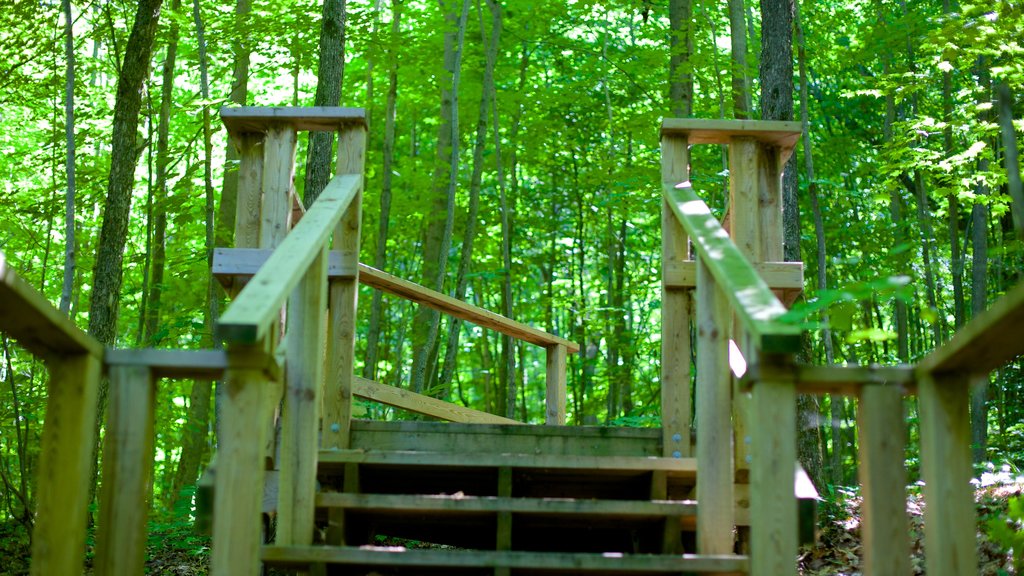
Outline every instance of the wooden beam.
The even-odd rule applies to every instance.
[[[231,134],[266,132],[269,127],[278,124],[288,125],[297,131],[337,131],[343,126],[354,124],[366,126],[366,111],[361,108],[329,107],[268,107],[244,106],[242,107],[221,107],[220,112],[221,119]]]
[[[220,380],[228,366],[228,356],[226,350],[125,349],[107,349],[104,358],[104,364],[109,369],[122,366],[137,366],[146,367],[152,370],[154,379],[164,378],[181,379]],[[236,362],[246,362],[241,367],[263,371],[268,378],[275,379],[281,374],[281,366],[273,355],[260,353],[244,357],[238,355]]]
[[[662,317],[660,361],[663,454],[667,457],[689,457],[691,453],[690,435],[691,423],[691,361],[690,322],[691,290],[671,288],[663,282],[661,289]],[[690,259],[688,237],[665,197],[662,202],[661,218],[662,238],[662,278],[672,276],[680,263]],[[689,152],[686,138],[679,135],[663,135],[661,142],[661,171],[663,186],[670,187],[689,180]],[[673,527],[668,527],[666,538],[678,539]]]
[[[297,287],[289,298],[286,340],[286,375],[279,450],[279,485],[278,498],[277,541],[284,545],[307,545],[312,543],[315,505],[317,453],[322,401],[324,334],[323,315],[327,305],[326,246],[322,246]]]
[[[280,309],[305,272],[318,254],[317,248],[324,246],[334,227],[361,187],[361,178],[354,175],[343,175],[333,178],[302,220],[283,241],[229,307],[218,323],[218,336],[227,342],[246,345],[258,342],[266,335],[271,324],[278,316]]]
[[[144,573],[147,537],[146,524],[148,506],[146,502],[153,465],[154,417],[155,384],[149,369],[144,366],[121,365],[110,368],[110,408],[104,443],[102,490],[97,541],[97,575],[108,576]]]
[[[434,398],[399,388],[382,384],[359,377],[354,377],[352,388],[352,394],[356,396],[413,412],[453,422],[499,424],[512,424],[521,425],[521,422],[460,406]]]
[[[326,375],[324,395],[323,447],[349,448],[352,404],[352,384],[354,372],[356,326],[358,295],[358,282],[355,276],[330,281]],[[358,192],[334,230],[333,241],[335,252],[345,267],[356,268],[358,261],[360,244],[362,192]],[[339,135],[337,166],[338,174],[354,174],[362,182],[366,150],[366,131],[364,126],[346,126]]]
[[[762,262],[751,264],[769,287],[773,289],[802,290],[804,286],[804,262]],[[673,288],[696,288],[696,261],[690,260],[685,260],[677,264],[663,280],[665,286]]]
[[[50,377],[47,386],[47,404],[37,471],[36,500],[36,520],[32,541],[30,575],[41,576],[81,574],[83,570],[87,516],[93,460],[93,443],[96,431],[96,410],[101,368],[100,355],[80,354],[73,356],[53,359],[49,365]]]
[[[860,462],[859,473],[863,497],[861,508],[864,561],[863,568],[865,576],[906,576],[911,574],[909,533],[910,527],[906,512],[906,494],[907,476],[904,464],[904,451],[906,440],[906,423],[903,412],[902,394],[895,387],[869,386],[861,390],[857,418]]]
[[[567,351],[566,346],[559,344],[547,346],[546,353],[546,400],[545,423],[549,425],[566,425],[567,386],[566,373]]]
[[[732,241],[704,203],[693,191],[688,181],[676,186],[665,186],[664,193],[671,208],[691,237],[701,257],[707,260],[708,266],[725,293],[744,330],[750,335],[752,343],[762,352],[773,353],[787,353],[799,351],[802,329],[775,321],[787,311],[755,269]]]
[[[976,522],[972,487],[970,483],[973,472],[970,447],[971,435],[969,412],[969,377],[961,375],[941,380],[924,373],[920,377],[918,390],[920,425],[921,469],[925,498],[924,527],[926,558],[926,568],[928,576],[966,576],[978,573],[978,567],[975,536]]]
[[[986,374],[1005,365],[1024,353],[1024,338],[1020,338],[1020,328],[1024,323],[1024,281],[1010,290],[992,305],[989,309],[977,316],[956,332],[950,341],[936,349],[918,363],[918,372],[937,374],[955,372]]]
[[[664,118],[661,130],[662,137],[669,135],[685,137],[690,144],[729,144],[734,137],[749,137],[763,143],[784,148],[793,148],[802,134],[802,125],[798,122],[768,121],[678,118]]]
[[[21,345],[34,354],[44,357],[81,354],[102,355],[103,347],[99,342],[80,329],[44,297],[21,278],[10,265],[2,251],[0,251],[0,331],[14,338]]]
[[[263,179],[264,155],[263,145],[265,138],[264,134],[250,134],[242,134],[236,141],[240,159],[238,178],[238,196],[236,208],[235,235],[234,239],[236,248],[256,248],[259,244],[260,216]]]
[[[504,317],[489,310],[472,305],[360,263],[354,268],[338,251],[330,251],[328,265],[328,278],[335,281],[358,276],[359,283],[437,310],[441,312],[544,348],[556,344],[565,346],[568,353],[577,353],[580,348],[578,344],[527,325]],[[213,273],[223,285],[229,286],[233,277],[252,276],[260,270],[271,254],[269,250],[217,248],[214,252]]]
[[[691,516],[698,512],[698,503],[691,500],[675,501],[640,501],[557,498],[531,498],[490,496],[444,495],[360,494],[332,492],[323,492],[317,495],[317,506],[322,507],[337,507],[367,511],[391,511],[417,513],[486,513],[509,512],[516,514],[554,514],[608,516],[624,518],[655,518],[674,515]]]
[[[713,276],[702,259],[697,262],[697,374],[696,397],[697,429],[697,460],[702,464],[697,482],[697,500],[701,503],[697,520],[697,551],[702,554],[730,554],[733,550],[734,538],[733,500],[732,421],[731,379],[728,364],[728,334],[732,317],[726,300]]]
[[[749,390],[757,380],[782,378],[793,381],[799,393],[806,394],[839,394],[856,397],[863,390],[870,387],[891,387],[903,395],[912,394],[916,389],[915,369],[910,366],[881,366],[877,365],[859,366],[817,366],[796,364],[782,368],[764,367],[756,364],[750,366],[740,381],[740,390]]]

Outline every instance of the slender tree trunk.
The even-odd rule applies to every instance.
[[[318,78],[315,100],[315,106],[340,106],[344,69],[344,50],[346,27],[346,0],[324,0],[322,13],[320,37]],[[305,184],[303,201],[306,208],[310,207],[330,180],[332,151],[334,139],[334,132],[318,132],[310,132],[308,145]]]
[[[1013,124],[1013,97],[1006,81],[997,83],[996,90],[1004,156],[1005,169],[1007,173],[1007,186],[1012,202],[1012,212],[1014,224],[1019,236],[1024,237],[1024,187],[1021,177],[1016,134]]]
[[[971,307],[972,317],[976,317],[987,308],[987,289],[988,239],[987,233],[988,217],[987,203],[975,201],[972,211],[972,234]],[[986,460],[987,444],[989,375],[975,379],[971,391],[971,418],[973,459],[976,464]],[[991,103],[991,82],[987,63],[985,57],[979,57],[977,64],[978,76],[982,91],[978,99],[980,105]],[[990,167],[989,157],[983,154],[978,161],[978,173],[986,173]],[[980,180],[975,192],[978,198],[984,198],[990,194],[984,180]],[[980,113],[979,121],[985,123],[990,121],[990,113],[985,110]]]
[[[750,81],[747,64],[747,57],[746,26],[744,16],[744,0],[728,0],[728,7],[730,24],[731,58],[732,97],[734,110],[734,117],[738,119],[746,119],[750,117],[751,99]]]
[[[144,341],[147,346],[157,346],[157,336],[162,304],[166,255],[167,201],[169,196],[167,188],[167,173],[169,161],[169,122],[175,73],[176,57],[179,34],[179,25],[177,19],[171,19],[169,35],[162,75],[161,100],[159,115],[157,137],[155,200],[154,204],[150,291],[144,324]],[[171,11],[176,14],[180,9],[180,0],[173,0]]]
[[[693,95],[693,76],[690,70],[690,58],[693,51],[692,26],[692,9],[691,0],[669,0],[670,38],[669,93],[669,101],[672,114],[676,117],[688,117],[692,115]]]
[[[399,63],[395,48],[388,53],[389,83],[385,113],[385,129],[382,159],[382,180],[379,221],[374,262],[375,267],[382,270],[387,267],[387,247],[392,197],[392,181],[396,130],[395,123],[398,79],[397,75]],[[380,327],[383,310],[382,293],[376,289],[373,293],[367,343],[366,360],[364,364],[364,377],[372,380],[376,379]],[[403,0],[393,0],[391,38],[391,46],[396,47],[400,44],[400,24],[403,8]]]
[[[446,28],[445,34],[444,63],[445,73],[440,81],[441,100],[436,163],[433,177],[434,187],[433,198],[427,219],[423,255],[423,285],[440,292],[443,288],[451,237],[459,158],[458,93],[465,28],[469,5],[468,0],[462,0],[461,7],[457,0],[442,1]],[[433,369],[432,355],[437,339],[439,316],[437,312],[424,306],[420,306],[415,317],[413,329],[413,342],[414,356],[410,387],[417,392],[422,392]]]
[[[75,243],[75,140],[74,93],[75,61],[72,12],[70,0],[62,0],[62,6],[65,22],[65,53],[66,63],[65,86],[65,124],[67,185],[65,207],[65,257],[63,281],[59,310],[66,315],[69,314],[74,283],[76,262]]]

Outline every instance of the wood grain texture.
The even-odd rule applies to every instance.
[[[802,262],[761,262],[752,264],[757,272],[771,289],[802,290],[804,285],[804,266]],[[685,260],[677,264],[668,276],[662,279],[665,286],[675,288],[696,288],[696,262],[692,260]]]
[[[358,270],[354,276],[332,280],[330,284],[326,373],[324,397],[323,446],[330,448],[345,448],[349,447],[358,297]],[[361,230],[362,185],[365,160],[366,130],[361,126],[346,126],[339,135],[337,173],[355,176],[360,182],[360,190],[353,199],[335,228],[333,236],[333,254],[337,254],[344,268],[355,269],[358,264]]]
[[[699,512],[695,501],[637,501],[558,498],[525,498],[501,496],[430,495],[356,494],[332,492],[318,494],[317,505],[321,507],[340,507],[348,509],[371,511],[393,511],[415,513],[454,513],[467,514],[484,512],[489,513],[508,512],[518,514],[546,514],[607,516],[623,518],[656,518],[675,515],[692,516]],[[501,482],[499,473],[499,488]]]
[[[976,374],[986,374],[1005,365],[1024,353],[1024,338],[1020,338],[1020,328],[1024,323],[1024,281],[1010,290],[987,310],[970,321],[957,332],[950,341],[935,350],[918,363],[919,372],[928,372],[938,374],[949,372],[960,372]]]
[[[104,442],[103,471],[96,558],[97,574],[107,576],[144,573],[147,537],[146,525],[148,488],[153,465],[154,415],[155,383],[147,366],[113,366],[109,372],[109,411]]]
[[[229,306],[218,323],[218,335],[227,342],[246,345],[258,342],[268,333],[271,325],[279,316],[279,312],[284,303],[317,255],[317,248],[325,245],[335,225],[359,190],[361,179],[353,175],[335,176],[328,185],[303,219],[274,251],[263,266]]]
[[[916,372],[913,366],[882,366],[878,365],[856,366],[828,366],[794,365],[785,367],[782,372],[773,372],[773,368],[751,365],[739,384],[741,390],[748,391],[757,380],[782,378],[793,381],[799,394],[831,394],[835,393],[854,396],[869,387],[891,387],[903,395],[912,394],[916,389]]]
[[[864,560],[862,568],[866,576],[911,575],[909,534],[910,526],[906,512],[906,494],[907,476],[904,464],[904,448],[906,441],[906,426],[903,410],[903,396],[894,386],[866,386],[860,391],[857,418],[860,462],[859,474],[863,498],[861,508]]]
[[[260,216],[262,197],[264,158],[264,134],[245,134],[236,140],[240,158],[238,177],[238,196],[236,208],[235,234],[234,238],[235,246],[241,248],[255,248],[259,246]]]
[[[281,425],[281,436],[279,461],[280,479],[278,498],[277,541],[284,545],[306,545],[312,543],[316,484],[316,460],[321,411],[325,334],[323,328],[323,315],[327,305],[326,248],[323,246],[289,299],[286,344],[287,353],[285,391]]]
[[[221,107],[220,112],[221,119],[231,134],[254,133],[262,133],[277,125],[286,125],[297,131],[334,131],[346,126],[353,125],[366,126],[366,114],[363,108],[354,108],[322,106],[304,107],[276,107],[242,106],[240,107]]]
[[[697,551],[701,554],[728,554],[733,552],[733,489],[731,376],[728,361],[728,334],[732,317],[725,297],[702,259],[697,261],[697,373],[696,396],[697,431],[697,458],[700,463],[700,472],[697,483],[697,498],[701,505],[697,520]]]
[[[89,499],[98,389],[102,363],[98,356],[81,354],[51,361],[49,367],[50,377],[47,387],[47,404],[37,471],[36,501],[36,521],[32,541],[30,575],[35,576],[82,574],[85,545],[86,521]]]
[[[546,396],[545,423],[549,425],[566,425],[567,397],[567,348],[563,345],[555,344],[547,347],[546,354]]]
[[[278,125],[270,129],[267,133],[263,148],[264,152],[260,217],[260,225],[259,248],[274,248],[281,244],[291,226],[290,220],[291,210],[290,198],[293,193],[296,148],[297,136],[295,130],[285,125]]]
[[[689,290],[672,288],[662,283],[661,383],[663,454],[669,457],[687,457],[691,456],[690,433],[691,393],[690,370],[690,317],[691,295]],[[672,211],[667,199],[663,199],[661,219],[662,233],[662,278],[672,275],[683,261],[689,260],[689,244],[687,235]],[[675,135],[662,136],[661,149],[661,167],[663,186],[672,187],[689,179],[689,156],[686,138]]]
[[[228,355],[224,349],[210,350],[150,349],[107,349],[104,358],[104,363],[109,369],[118,366],[139,366],[148,367],[152,372],[154,379],[164,378],[210,380],[220,380],[228,366]],[[273,355],[261,353],[251,355],[243,358],[236,355],[235,362],[246,362],[243,367],[263,371],[268,378],[275,379],[281,374],[281,368]]]
[[[273,386],[259,370],[229,368],[223,384],[225,391],[221,394],[222,410],[215,486],[211,562],[211,574],[218,576],[232,576],[240,574],[258,574],[260,567],[260,519],[263,498],[264,454],[268,425],[278,396]],[[239,350],[229,349],[229,363],[232,354]]]
[[[802,125],[798,122],[738,120],[678,118],[665,118],[662,124],[661,133],[663,137],[668,135],[681,136],[688,138],[690,144],[729,144],[735,137],[744,137],[775,146],[791,149],[796,144],[802,133]]]
[[[405,410],[448,421],[466,423],[495,424],[511,424],[520,425],[524,423],[484,412],[460,406],[434,398],[399,388],[382,384],[359,377],[354,377],[351,389],[351,393],[355,396],[371,400]],[[333,447],[325,444],[326,449]]]
[[[753,387],[753,408],[751,412],[752,453],[750,494],[751,506],[751,576],[796,576],[796,566],[798,525],[797,520],[797,505],[794,495],[794,467],[797,460],[796,447],[796,404],[795,387],[790,381],[762,381]]]
[[[970,484],[972,473],[970,442],[971,438],[969,412],[969,379],[966,375],[939,380],[925,373],[919,376],[918,394],[920,423],[921,469],[925,500],[925,536],[926,568],[929,576],[965,576],[978,573],[975,536],[976,526],[972,488]]]
[[[84,353],[101,356],[104,350],[100,343],[79,328],[17,274],[7,261],[4,253],[0,250],[0,331],[12,337],[33,354],[45,357],[70,354],[75,355]]]

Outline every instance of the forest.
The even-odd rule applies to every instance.
[[[12,266],[70,318],[108,346],[200,349],[215,346],[212,328],[227,296],[210,274],[213,247],[232,246],[239,159],[217,115],[223,105],[365,107],[369,126],[360,261],[581,344],[568,361],[569,424],[659,427],[661,206],[658,127],[664,117],[796,120],[805,131],[784,178],[786,260],[805,262],[806,287],[788,319],[809,329],[802,356],[812,364],[906,364],[924,356],[1024,277],[1024,207],[1018,154],[1024,104],[1024,3],[963,1],[635,0],[614,3],[548,0],[407,0],[57,1],[0,0],[0,248]],[[527,422],[544,422],[544,351],[363,288],[358,299],[356,371],[364,377]],[[216,449],[216,393],[210,382],[166,381],[158,389],[151,518],[176,530],[188,524],[197,479]],[[35,469],[46,400],[45,369],[4,335],[0,372],[0,533],[26,539],[33,523]],[[857,494],[856,399],[825,396],[800,397],[800,457],[825,501],[822,523],[832,521]],[[979,485],[1017,485],[1024,460],[1024,363],[1020,359],[972,387],[972,446]],[[690,182],[719,217],[729,209],[727,149],[694,147]],[[296,192],[310,206],[331,174],[331,138],[299,136]],[[982,530],[1024,565],[1024,500],[1014,499],[984,516]],[[907,400],[909,486],[917,479],[916,405]],[[356,415],[386,420],[407,415],[361,400]],[[202,540],[188,535],[189,553],[204,554]]]

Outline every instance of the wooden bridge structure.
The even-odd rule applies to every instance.
[[[366,129],[363,110],[336,108],[230,108],[220,114],[241,157],[235,248],[218,249],[213,268],[233,299],[216,329],[224,350],[103,349],[17,276],[0,254],[0,329],[47,362],[50,375],[38,479],[38,506],[30,573],[41,576],[81,574],[99,379],[110,379],[94,573],[109,576],[144,573],[147,487],[152,468],[154,391],[158,378],[215,378],[223,388],[213,498],[211,573],[218,575],[258,574],[263,564],[316,574],[712,574],[795,575],[801,498],[807,494],[796,467],[797,393],[857,395],[866,575],[911,574],[905,500],[903,396],[919,398],[928,574],[937,576],[977,574],[971,479],[968,382],[1024,352],[1024,341],[1012,334],[1024,319],[1024,286],[1020,286],[914,367],[813,367],[796,361],[802,331],[778,320],[803,284],[801,264],[782,262],[781,171],[801,131],[795,123],[668,119],[662,124],[662,429],[566,426],[566,356],[579,350],[576,344],[358,263]],[[359,378],[353,374],[358,282],[546,349],[546,424],[530,426]],[[306,129],[338,132],[337,174],[304,215],[293,192],[296,134]],[[729,145],[731,221],[724,228],[688,184],[689,146],[703,144]],[[449,421],[370,422],[351,419],[354,395]],[[264,478],[277,476],[276,535],[271,543],[261,542]],[[375,546],[379,534],[439,544],[426,550]],[[697,349],[695,390],[690,389],[692,345]],[[280,435],[271,433],[278,408]]]

